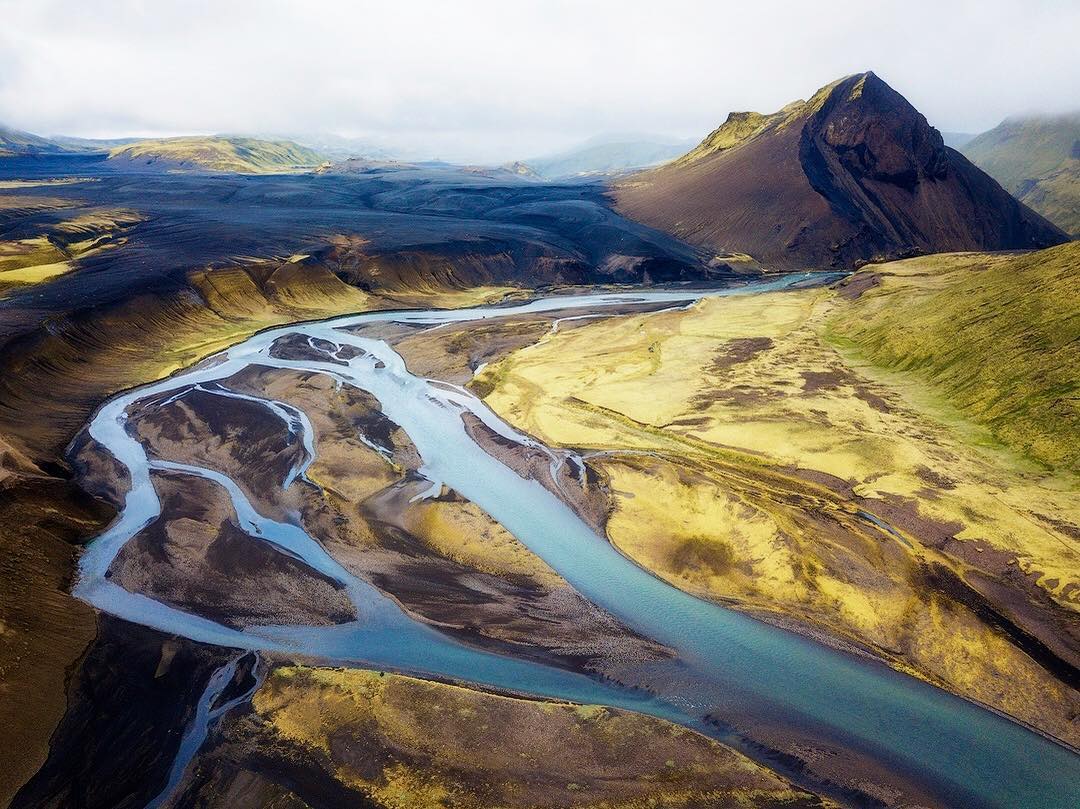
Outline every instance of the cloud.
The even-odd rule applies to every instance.
[[[88,4],[79,0],[0,0],[0,121],[37,132],[105,136],[191,132],[295,133],[326,132],[366,136],[458,160],[502,160],[557,149],[601,131],[652,131],[682,136],[704,136],[732,109],[773,110],[844,74],[872,68],[945,130],[979,132],[1007,115],[1035,109],[1060,112],[1080,99],[1080,59],[1072,39],[1080,28],[1080,6],[1074,2],[910,2],[728,3],[665,0],[661,2],[412,2],[197,2],[129,0]]]

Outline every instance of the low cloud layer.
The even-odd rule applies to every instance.
[[[698,137],[712,129],[733,109],[773,110],[842,75],[871,68],[913,102],[940,130],[976,132],[989,128],[1008,115],[1032,111],[1063,111],[1080,104],[1080,63],[1074,38],[1080,29],[1080,4],[1073,2],[847,2],[792,3],[634,2],[239,2],[0,0],[0,122],[44,134],[104,135],[200,133],[341,133],[448,159],[492,162],[541,154],[605,131],[639,131]]]

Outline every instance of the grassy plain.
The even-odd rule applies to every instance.
[[[337,781],[389,809],[453,806],[463,809],[497,806],[504,808],[546,806],[569,807],[739,807],[820,806],[819,801],[731,749],[678,726],[644,716],[601,707],[512,699],[454,686],[367,671],[290,667],[275,670],[253,699],[257,717],[268,725],[276,744],[299,747],[299,757],[318,760]]]
[[[1059,300],[1076,245],[1022,257],[940,256],[867,268],[840,291],[822,289],[708,300],[686,311],[592,321],[550,335],[485,368],[474,385],[506,419],[554,444],[578,448],[606,478],[611,498],[607,535],[625,554],[678,586],[832,642],[854,645],[899,668],[1006,712],[1074,744],[1080,741],[1080,698],[1075,688],[1080,597],[1080,492],[1069,466],[1075,433],[1067,418],[1078,375],[1067,297]],[[947,346],[952,357],[919,358],[920,346]],[[1025,269],[1035,276],[1028,285],[1014,275]]]

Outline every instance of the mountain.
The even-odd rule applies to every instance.
[[[268,140],[288,140],[308,148],[333,161],[342,161],[355,158],[383,161],[420,161],[424,156],[410,149],[384,143],[372,138],[347,137],[328,133],[310,133],[291,135],[285,133],[272,135],[259,133],[254,136]]]
[[[872,72],[845,77],[819,90],[809,101],[795,101],[776,113],[736,112],[692,151],[672,163],[617,182],[612,190],[617,208],[626,215],[711,249],[747,253],[768,267],[787,269],[810,267],[850,267],[862,261],[941,251],[1038,248],[1067,240],[1063,232],[1020,203],[960,153],[945,146],[941,136],[911,104]]]
[[[111,149],[108,160],[128,163],[134,167],[236,173],[274,173],[318,166],[325,160],[319,153],[290,141],[275,141],[236,137],[208,136],[195,136],[143,140]]]
[[[945,145],[954,149],[961,150],[963,146],[969,142],[978,135],[971,133],[955,132],[943,131],[941,134]]]
[[[974,163],[993,177],[1017,198],[1075,237],[1080,237],[1080,112],[1067,115],[1048,117],[1035,116],[1010,118],[959,148]]]
[[[552,179],[620,173],[625,171],[653,166],[675,158],[682,154],[691,143],[647,135],[612,135],[593,138],[572,149],[551,155],[523,161],[541,177]]]
[[[37,154],[54,154],[67,151],[64,147],[49,139],[19,130],[10,128],[0,125],[0,156],[28,155]]]
[[[138,137],[128,137],[101,139],[59,135],[54,135],[49,139],[53,143],[70,151],[97,152],[107,152],[114,148],[138,142],[143,139]]]

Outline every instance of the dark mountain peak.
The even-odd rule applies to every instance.
[[[814,160],[813,151],[829,150],[855,178],[866,178],[911,189],[925,179],[941,180],[947,175],[950,160],[942,136],[904,97],[872,72],[846,78],[832,86],[819,108],[811,115],[803,131],[802,158]]]
[[[773,267],[852,266],[861,261],[949,250],[1010,249],[1043,247],[1063,241],[1066,235],[1018,202],[959,153],[945,146],[942,136],[908,100],[870,70],[844,77],[817,90],[808,101],[795,101],[774,113],[734,112],[695,149],[675,162],[619,183],[614,194],[623,212],[698,244],[720,251],[747,253]]]

